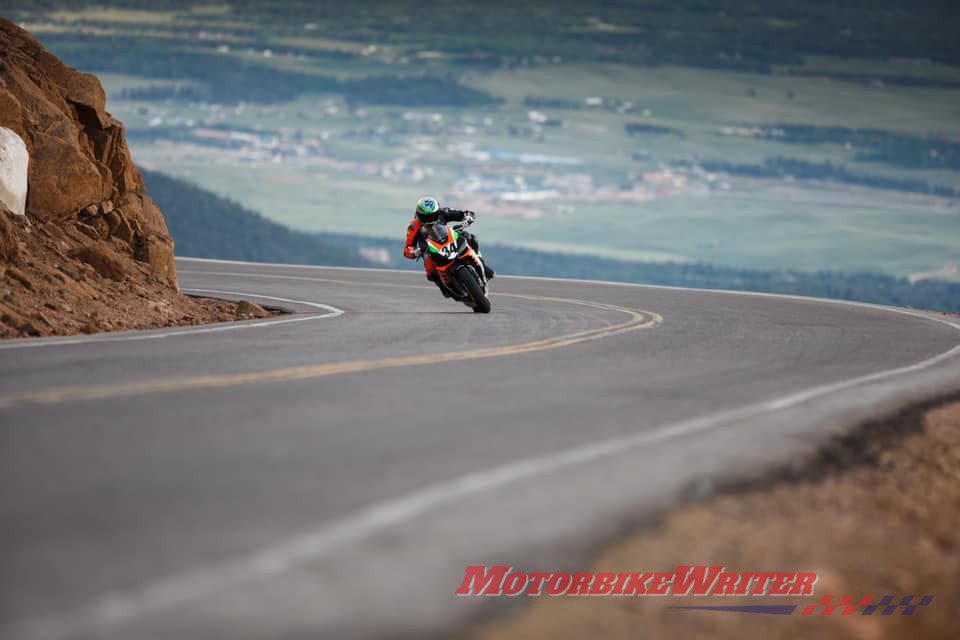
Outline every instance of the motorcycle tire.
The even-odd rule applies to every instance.
[[[473,310],[477,313],[489,313],[492,307],[489,299],[486,295],[476,273],[470,268],[462,268],[457,271],[457,277],[460,283],[468,293],[473,302]]]

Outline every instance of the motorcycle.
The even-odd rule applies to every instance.
[[[446,224],[438,223],[432,226],[425,238],[426,250],[433,262],[443,284],[455,299],[463,303],[477,313],[489,313],[492,307],[488,295],[488,284],[483,267],[482,259],[470,243],[466,233]]]

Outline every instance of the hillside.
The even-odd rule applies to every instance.
[[[165,212],[169,229],[176,242],[178,254],[183,256],[266,262],[281,262],[295,264],[321,264],[351,266],[373,266],[370,261],[360,256],[355,244],[327,241],[310,234],[294,231],[282,225],[270,221],[260,214],[194,185],[158,172],[143,170],[142,175],[151,195]]]

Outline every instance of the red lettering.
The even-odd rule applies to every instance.
[[[795,583],[790,591],[790,595],[813,595],[814,591],[814,586],[818,577],[816,573],[798,573]]]
[[[569,588],[572,581],[571,575],[564,573],[554,574],[547,580],[545,591],[548,595],[555,596],[563,595]]]
[[[597,573],[589,591],[589,595],[610,595],[613,590],[613,583],[617,578],[617,574],[613,573],[604,573]]]
[[[539,572],[537,573],[529,573],[528,578],[530,585],[527,594],[531,596],[541,595],[541,588],[545,580],[546,580],[553,574]]]
[[[740,573],[722,572],[718,576],[716,585],[711,595],[734,595],[736,584],[740,577]]]
[[[675,577],[675,573],[654,573],[651,583],[651,587],[647,590],[649,595],[666,595],[670,588]]]
[[[746,594],[751,582],[758,574],[752,573],[741,573],[734,591],[734,595],[744,595]]]
[[[522,572],[515,572],[509,574],[503,584],[503,593],[507,596],[516,596],[523,592],[526,588],[528,581],[527,575]]]
[[[655,574],[651,573],[628,573],[623,581],[623,585],[621,591],[622,595],[646,595],[647,591],[646,582]]]
[[[589,573],[579,573],[574,573],[571,586],[566,595],[574,596],[587,595],[589,591],[589,587],[595,574]]]
[[[764,595],[767,590],[767,585],[779,574],[773,573],[758,573],[753,575],[755,575],[757,579],[753,588],[750,592],[751,595]]]
[[[510,570],[510,566],[496,566],[489,569],[484,566],[467,566],[460,586],[455,592],[457,596],[474,595],[501,595],[503,581],[506,573]],[[479,582],[480,587],[476,588]]]
[[[710,588],[716,580],[718,574],[723,571],[723,566],[713,566],[709,567],[703,566],[694,567],[684,566],[677,566],[675,573],[673,595],[691,595],[698,596],[707,595]]]
[[[790,573],[780,573],[774,574],[774,578],[771,582],[768,593],[772,596],[777,596],[788,595],[794,579],[796,578],[796,574]]]

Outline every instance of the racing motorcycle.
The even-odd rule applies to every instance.
[[[463,303],[478,313],[490,313],[491,303],[488,296],[488,282],[485,276],[481,257],[471,245],[465,232],[445,224],[437,223],[431,227],[425,238],[426,250],[433,261],[443,284],[455,299]]]

